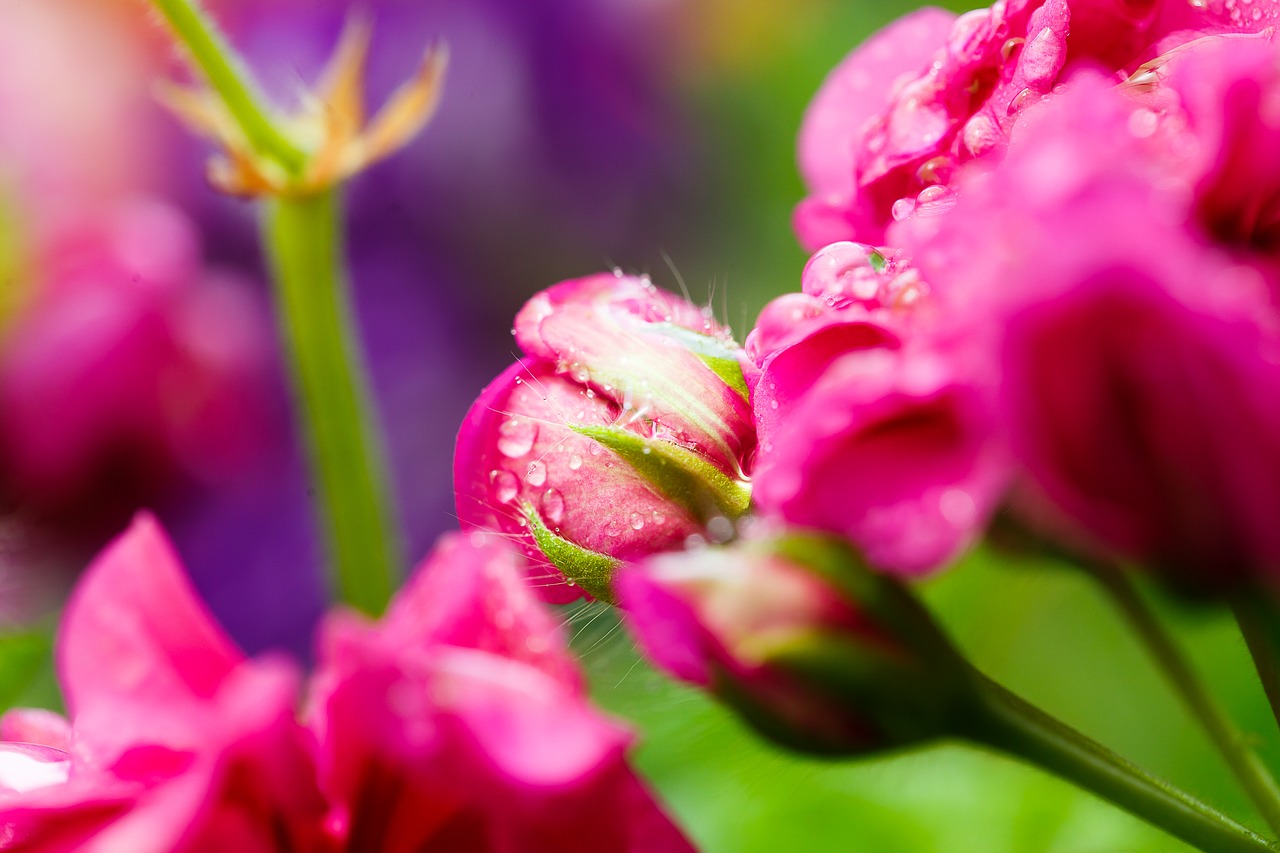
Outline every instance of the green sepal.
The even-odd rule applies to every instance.
[[[583,548],[558,535],[547,527],[535,509],[526,503],[522,509],[536,543],[543,556],[572,584],[580,587],[595,598],[608,604],[615,604],[611,583],[619,561],[606,555]]]
[[[572,425],[573,431],[596,441],[614,452],[666,497],[681,506],[702,524],[717,516],[737,519],[744,515],[750,507],[750,491],[745,485],[731,478],[698,453],[664,440],[646,438],[621,427]]]
[[[750,396],[741,365],[736,356],[737,350],[718,338],[703,334],[672,324],[657,324],[661,333],[679,341],[727,385],[740,395],[742,399],[749,402]]]
[[[868,615],[896,636],[910,638],[911,645],[918,655],[935,661],[943,670],[954,670],[963,659],[936,621],[915,595],[898,579],[874,570],[850,544],[839,537],[807,531],[788,533],[760,543],[757,547],[766,548],[797,565],[802,566],[828,583],[856,610]]]

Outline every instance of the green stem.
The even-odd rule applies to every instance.
[[[255,153],[275,161],[291,174],[299,173],[306,164],[306,154],[279,130],[252,85],[247,71],[239,66],[234,53],[214,24],[194,0],[151,0],[152,4],[166,20],[210,85],[218,94]]]
[[[1260,593],[1256,595],[1239,595],[1232,599],[1232,608],[1243,637],[1248,647],[1263,687],[1275,717],[1280,722],[1280,627],[1274,607],[1269,600],[1259,597]]]
[[[1270,842],[1222,814],[1150,775],[1136,766],[1046,714],[975,671],[976,691],[961,733],[975,741],[999,749],[1053,773],[1109,801],[1196,848],[1214,853],[1240,853],[1278,850]]]
[[[1203,728],[1222,756],[1239,783],[1273,831],[1280,833],[1280,787],[1248,743],[1245,737],[1207,689],[1173,639],[1160,623],[1142,598],[1129,576],[1117,567],[1110,565],[1094,565],[1091,570],[1160,668],[1168,682]]]
[[[316,484],[337,584],[342,600],[369,613],[380,613],[389,599],[399,574],[398,536],[386,487],[385,471],[370,416],[369,393],[356,346],[349,292],[342,262],[340,212],[336,191],[330,190],[306,197],[270,199],[265,202],[264,237],[274,269],[279,314],[293,372],[294,386],[306,434],[312,480]]]

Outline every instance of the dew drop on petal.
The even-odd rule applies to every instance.
[[[633,512],[629,519],[631,528],[635,530],[640,530],[645,526],[645,521],[642,515],[637,512]]]
[[[579,470],[583,464],[583,460],[581,456],[577,454],[570,455],[568,462],[568,466],[570,470]]]
[[[491,482],[494,487],[494,496],[499,503],[505,504],[514,501],[519,491],[519,485],[516,477],[512,472],[495,470],[491,472],[490,477]]]
[[[558,490],[551,488],[544,493],[539,504],[540,513],[546,521],[552,524],[557,524],[562,520],[565,509],[565,500]]]
[[[506,421],[500,426],[497,444],[498,450],[504,455],[510,458],[520,458],[529,452],[532,448],[537,436],[537,425],[530,421],[513,418]]]
[[[545,464],[540,461],[535,461],[529,464],[525,478],[525,480],[530,486],[539,487],[545,484],[547,477],[547,472]]]
[[[735,531],[733,522],[727,518],[722,516],[717,516],[708,520],[706,526],[707,536],[716,544],[726,542],[733,537]]]
[[[891,216],[896,221],[902,221],[908,218],[915,211],[915,204],[914,200],[905,198],[895,201],[891,208]]]
[[[962,489],[952,488],[943,493],[940,500],[940,510],[944,518],[953,525],[963,528],[972,524],[976,516],[976,504],[971,495]]]

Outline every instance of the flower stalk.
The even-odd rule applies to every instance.
[[[1245,853],[1249,851],[1276,851],[1276,846],[1247,828],[1149,774],[1109,750],[1068,727],[975,671],[973,675],[974,692],[970,713],[962,725],[965,737],[1023,759],[1107,800],[1176,837],[1200,849],[1222,853]]]
[[[1148,606],[1130,578],[1117,565],[1101,564],[1088,567],[1091,573],[1099,582],[1172,687],[1209,737],[1239,783],[1273,831],[1280,834],[1280,789],[1270,772],[1249,745],[1247,739],[1197,675],[1185,655]]]
[[[1230,603],[1242,635],[1245,640],[1266,695],[1276,718],[1280,723],[1280,640],[1280,621],[1271,602],[1252,595],[1236,595]]]
[[[400,573],[399,543],[378,432],[374,425],[367,380],[362,367],[343,260],[340,202],[337,190],[328,190],[310,197],[269,199],[264,202],[263,235],[270,253],[280,318],[311,463],[311,471],[341,600],[368,613],[380,613],[390,599]]]
[[[257,155],[273,160],[289,172],[300,172],[308,160],[306,153],[278,128],[263,100],[238,60],[233,50],[208,16],[194,0],[152,0],[153,7],[161,14],[181,43],[187,50],[193,63],[216,93],[238,127],[249,146]]]
[[[226,147],[235,163],[253,175],[283,174],[279,180],[254,183],[264,197],[262,234],[271,263],[277,306],[289,361],[294,395],[307,445],[309,469],[337,595],[344,602],[372,615],[384,610],[400,575],[399,535],[389,490],[381,440],[372,411],[372,397],[361,359],[344,259],[338,180],[295,191],[317,155],[302,149],[281,129],[231,48],[193,0],[153,0],[153,5],[167,21],[212,90],[216,107],[210,108],[181,93],[170,93],[170,105],[195,128],[211,134]]]

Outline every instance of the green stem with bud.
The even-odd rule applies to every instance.
[[[151,0],[152,4],[163,17],[189,53],[192,61],[221,99],[255,153],[273,160],[290,173],[300,173],[306,163],[307,155],[278,128],[233,50],[208,16],[194,0]]]
[[[975,671],[973,696],[960,733],[974,741],[1003,751],[1048,771],[1107,800],[1190,845],[1214,853],[1256,853],[1280,849],[1251,830],[1158,779],[1043,712]]]
[[[1100,564],[1089,568],[1159,667],[1166,679],[1210,738],[1237,780],[1273,831],[1280,833],[1280,788],[1267,768],[1249,745],[1246,738],[1199,678],[1184,654],[1145,602],[1131,579],[1119,566]]]
[[[400,539],[390,498],[380,438],[372,414],[372,400],[359,350],[344,259],[338,190],[329,189],[265,200],[263,237],[271,261],[279,316],[290,364],[294,394],[307,444],[309,467],[337,591],[342,601],[372,615],[383,611],[400,577]],[[296,177],[306,169],[310,157],[281,130],[233,51],[195,0],[151,0],[226,108],[254,153]]]

